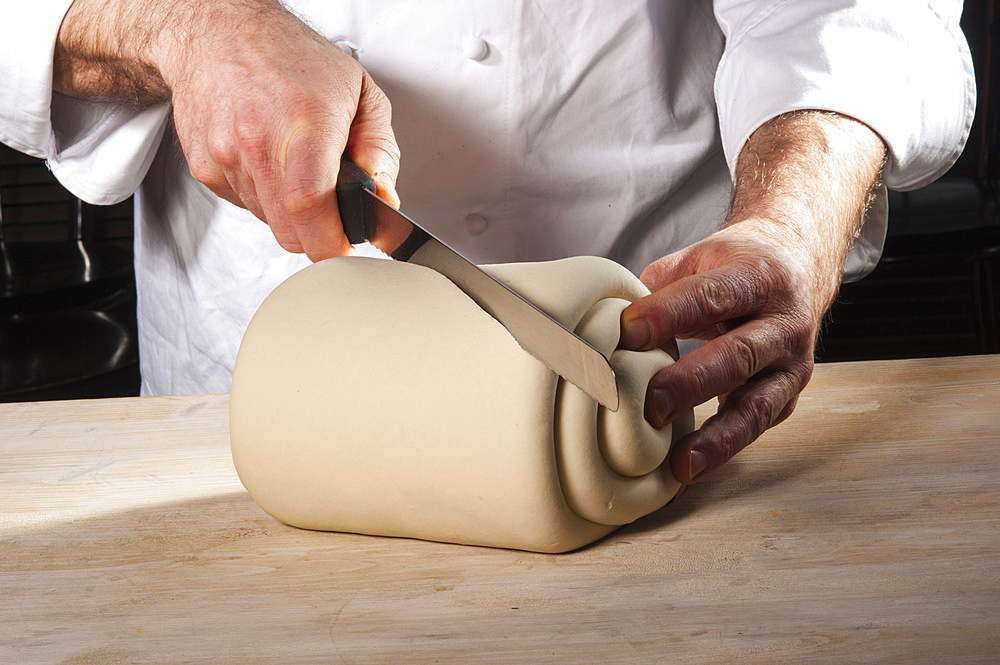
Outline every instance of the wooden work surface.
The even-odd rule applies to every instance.
[[[998,663],[1000,655],[1000,356],[821,365],[792,418],[668,507],[579,552],[553,555],[299,530],[278,523],[257,508],[237,480],[228,451],[227,395],[0,405],[0,663],[370,663],[463,662],[528,663]]]

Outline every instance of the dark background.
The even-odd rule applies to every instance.
[[[875,271],[861,282],[845,285],[825,324],[817,352],[818,362],[993,353],[1000,351],[1000,310],[997,293],[1000,282],[1000,218],[997,214],[1000,83],[995,0],[967,0],[962,23],[973,54],[979,91],[977,114],[966,149],[956,165],[938,182],[912,193],[890,193],[889,234],[882,259]],[[132,199],[108,208],[83,204],[60,187],[42,162],[0,146],[0,401],[11,401],[136,395],[139,387],[135,314],[135,289],[132,265]]]

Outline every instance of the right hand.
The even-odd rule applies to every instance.
[[[261,2],[247,12],[247,3],[223,1],[194,19],[188,35],[166,34],[154,51],[160,72],[171,92],[175,128],[193,177],[223,199],[247,209],[269,225],[279,245],[290,252],[305,253],[313,262],[351,252],[341,225],[335,195],[340,156],[344,154],[375,178],[380,196],[398,206],[394,185],[399,171],[399,150],[392,131],[390,102],[360,64],[274,2]]]

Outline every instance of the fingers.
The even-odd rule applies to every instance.
[[[765,236],[729,227],[692,246],[651,264],[641,276],[644,283],[656,291],[626,307],[621,318],[621,347],[640,351],[664,345],[672,337],[698,337],[709,341],[651,377],[646,393],[645,418],[659,428],[692,408],[719,396],[719,411],[694,432],[682,439],[671,452],[673,474],[683,483],[694,482],[750,444],[768,428],[787,418],[795,407],[797,396],[811,377],[815,343],[819,324],[808,261]]]
[[[796,338],[790,326],[775,317],[746,323],[692,351],[677,362],[663,369],[651,378],[646,395],[645,414],[648,421],[656,427],[661,427],[670,422],[679,414],[718,396],[733,392],[750,382],[753,377],[767,370],[780,370],[791,375],[800,386],[804,386],[811,372],[811,352],[799,353],[804,341]]]
[[[270,38],[238,43],[239,30],[233,40],[200,41],[200,66],[193,68],[172,87],[175,126],[193,177],[206,185],[215,195],[249,210],[269,224],[279,245],[290,252],[304,252],[313,262],[352,251],[340,221],[335,193],[341,155],[346,154],[375,178],[380,196],[398,206],[395,183],[399,170],[399,152],[391,127],[391,108],[386,97],[360,65],[285,11],[278,19],[267,24]]]
[[[267,220],[280,244],[288,250],[296,242],[313,262],[350,253],[350,247],[343,230],[338,211],[335,191],[340,155],[347,136],[331,128],[318,124],[311,118],[303,118],[290,127],[277,157],[276,173],[277,182],[272,183],[266,195],[270,203],[266,210]]]
[[[363,82],[359,102],[358,114],[355,119],[346,151],[348,157],[374,178],[378,196],[398,209],[400,204],[395,185],[399,170],[400,155],[391,126],[391,107],[383,92],[375,85],[366,73]],[[412,230],[411,225],[395,218],[386,218],[376,227],[375,235],[368,241],[389,255],[404,242]]]
[[[643,272],[642,279],[653,292],[633,303],[622,312],[621,348],[632,350],[646,350],[659,347],[673,337],[710,339],[741,323],[747,318],[798,307],[799,287],[779,249],[753,244],[742,238],[729,238],[717,234],[693,246],[654,262]]]
[[[341,154],[345,154],[376,180],[377,194],[395,206],[399,205],[395,184],[399,169],[399,152],[391,126],[391,108],[388,100],[364,70],[360,70],[362,78],[356,111],[347,128],[302,120],[290,130],[279,163],[284,171],[280,194],[282,206],[268,221],[276,226],[275,235],[287,250],[296,242],[313,262],[349,253],[351,249],[340,219],[335,190]],[[313,117],[324,118],[321,112]]]
[[[399,207],[399,198],[395,188],[400,166],[400,154],[391,125],[391,104],[381,89],[376,85],[367,72],[363,72],[357,112],[352,123],[345,153],[351,160],[372,176],[376,183],[378,195],[395,207]]]
[[[764,303],[765,294],[754,288],[754,280],[745,274],[748,270],[737,267],[711,271],[687,276],[631,304],[621,315],[621,347],[630,350],[646,350],[658,347],[674,337],[715,337],[717,324],[746,316],[758,311]]]
[[[345,154],[375,179],[378,194],[395,206],[399,205],[395,184],[399,169],[399,152],[391,126],[391,108],[388,100],[363,69],[359,69],[361,76],[356,110],[347,129],[327,123],[319,124],[301,122],[290,131],[280,163],[284,170],[284,186],[281,194],[283,207],[277,217],[288,224],[275,235],[290,228],[291,233],[311,260],[316,261],[350,252],[350,245],[343,230],[339,214],[335,190],[341,154]],[[320,112],[313,117],[324,118]]]
[[[670,459],[672,472],[677,480],[686,485],[696,482],[710,472],[723,464],[755,440],[765,431],[788,417],[804,384],[799,378],[787,372],[776,371],[760,375],[728,395],[724,405],[697,430],[685,437],[672,449]]]

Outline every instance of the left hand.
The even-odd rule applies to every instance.
[[[769,428],[789,417],[813,370],[814,350],[822,318],[836,295],[849,248],[858,233],[885,158],[885,144],[869,127],[851,118],[823,111],[801,111],[778,116],[759,127],[742,147],[734,175],[734,198],[727,227],[693,245],[650,264],[640,277],[652,294],[631,304],[622,314],[621,348],[643,351],[669,343],[673,337],[706,339],[710,341],[656,374],[647,388],[645,418],[660,428],[681,412],[719,396],[719,411],[671,449],[671,468],[678,481],[690,485],[731,458]]]
[[[640,277],[652,294],[630,305],[622,315],[622,347],[638,350],[656,348],[676,337],[710,340],[654,376],[650,382],[645,405],[646,420],[660,428],[680,413],[717,396],[721,403],[717,414],[677,444],[671,454],[671,468],[677,480],[688,485],[725,462],[771,427],[788,418],[812,373],[814,348],[825,304],[832,295],[818,291],[807,252],[790,250],[787,241],[775,236],[765,220],[750,220],[724,229],[692,246],[652,263]]]

